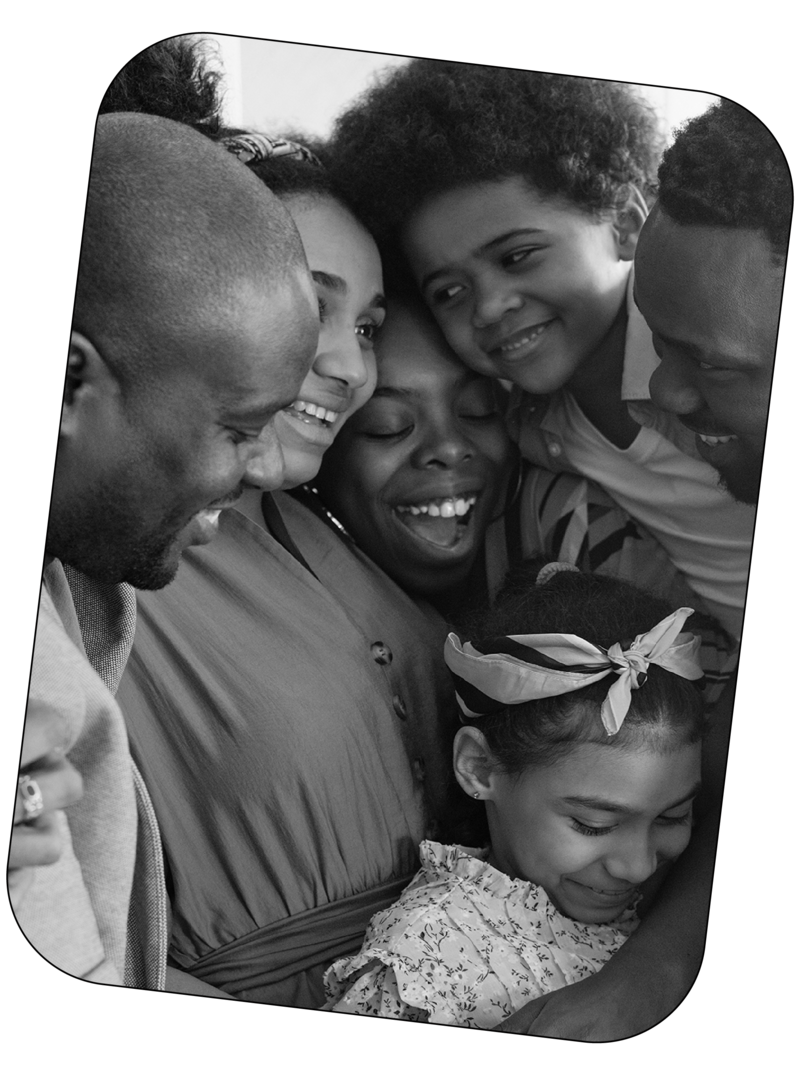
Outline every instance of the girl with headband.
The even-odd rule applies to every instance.
[[[374,916],[359,954],[335,963],[327,973],[328,1010],[491,1029],[530,1001],[596,973],[638,925],[637,907],[658,873],[683,852],[691,836],[693,802],[699,790],[703,705],[696,683],[703,677],[697,661],[698,639],[683,630],[691,609],[672,611],[639,589],[558,563],[540,569],[528,562],[508,584],[477,639],[467,643],[450,634],[444,656],[453,677],[464,722],[454,741],[454,771],[461,789],[484,807],[489,844],[479,849],[426,842],[420,847],[422,869],[394,906]]]

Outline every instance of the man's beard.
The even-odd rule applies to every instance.
[[[126,582],[140,590],[158,590],[169,584],[176,575],[180,559],[175,543],[187,523],[185,515],[176,511],[168,516],[153,531],[137,531],[138,516],[130,510],[128,502],[116,488],[105,487],[100,492],[96,489],[84,502],[76,503],[62,516],[50,518],[47,537],[47,551],[64,563],[69,564],[96,579],[110,583]]]
[[[741,453],[741,463],[728,465],[725,470],[717,469],[722,487],[739,503],[756,505],[758,499],[763,458],[742,446]]]

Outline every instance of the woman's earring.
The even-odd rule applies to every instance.
[[[480,799],[481,795],[480,791],[475,791],[473,794],[473,798],[478,799]]]

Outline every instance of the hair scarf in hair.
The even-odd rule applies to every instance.
[[[248,164],[279,157],[290,157],[321,166],[319,159],[306,147],[296,142],[283,138],[279,138],[253,132],[247,132],[222,138],[221,143],[227,150],[237,156],[243,163]]]
[[[694,610],[680,607],[648,632],[637,636],[626,651],[617,642],[606,650],[575,635],[558,633],[533,635],[502,636],[463,645],[453,632],[445,642],[445,661],[454,679],[459,704],[466,717],[474,718],[532,700],[564,694],[583,688],[613,673],[619,677],[611,686],[601,708],[602,722],[609,736],[619,732],[630,706],[631,692],[646,682],[648,667],[653,663],[687,680],[697,680],[704,676],[699,664],[700,637],[681,632],[686,619]]]

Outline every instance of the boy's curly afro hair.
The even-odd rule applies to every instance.
[[[784,154],[770,131],[752,113],[730,100],[724,98],[700,116],[684,124],[659,167],[659,204],[676,223],[749,228],[765,231],[778,259],[786,256],[793,201],[791,177]]]
[[[587,211],[599,213],[617,206],[631,183],[652,201],[657,163],[664,144],[655,112],[632,86],[620,83],[519,70],[426,60],[412,60],[408,65],[390,70],[337,121],[330,147],[330,163],[338,181],[348,190],[374,234],[381,239],[394,238],[411,213],[431,194],[476,183],[523,175],[543,194],[562,194]]]

